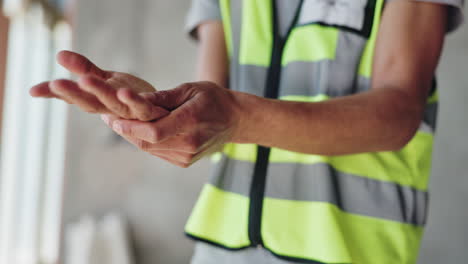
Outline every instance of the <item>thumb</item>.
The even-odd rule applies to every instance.
[[[172,110],[177,108],[183,104],[195,95],[194,85],[190,83],[187,83],[170,90],[159,91],[155,92],[147,93],[141,93],[140,95],[154,105],[162,107],[169,110]]]
[[[109,72],[103,70],[98,67],[85,57],[77,53],[69,51],[62,51],[57,54],[57,62],[71,72],[80,76],[85,75],[93,75],[99,77],[103,79],[108,79],[110,76]]]

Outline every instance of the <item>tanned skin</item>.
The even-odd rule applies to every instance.
[[[156,92],[148,92],[153,87],[134,76],[103,71],[82,56],[68,52],[59,53],[60,64],[82,77],[76,82],[62,80],[44,83],[31,89],[32,96],[62,98],[89,112],[104,114],[102,119],[118,133],[141,149],[181,167],[188,167],[202,157],[218,150],[227,142],[251,143],[303,153],[326,155],[339,155],[378,151],[394,151],[403,148],[415,134],[420,124],[436,67],[440,56],[447,27],[447,6],[437,4],[402,0],[396,0],[387,4],[383,13],[375,51],[371,89],[367,92],[316,103],[283,101],[264,98],[227,89],[228,65],[221,22],[207,22],[198,27],[199,46],[198,82],[187,83],[171,90]]]

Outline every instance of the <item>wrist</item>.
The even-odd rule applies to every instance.
[[[235,143],[255,143],[259,140],[256,139],[257,135],[257,127],[263,127],[264,119],[261,112],[265,109],[267,99],[254,95],[236,91],[232,91],[233,96],[236,103],[236,120],[237,120],[230,142]]]

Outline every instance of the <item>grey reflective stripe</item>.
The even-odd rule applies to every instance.
[[[266,190],[266,196],[279,199],[326,202],[334,204],[346,212],[391,220],[417,225],[424,225],[426,217],[427,192],[389,182],[380,181],[337,171],[327,164],[322,163],[310,165],[304,164],[281,164],[270,164]]]
[[[360,76],[354,81],[355,85],[347,90],[338,88],[338,84],[348,85],[340,82],[342,80],[329,80],[333,78],[329,74],[331,61],[327,60],[323,60],[318,62],[294,62],[289,64],[283,68],[283,72],[284,76],[281,81],[280,97],[289,95],[312,96],[323,94],[331,97],[342,96],[349,94],[353,94],[370,90],[370,79]],[[238,65],[238,74],[239,78],[236,90],[262,96],[265,85],[265,77],[268,69],[265,67],[250,65]],[[437,103],[432,103],[427,105],[424,114],[423,123],[420,130],[426,132],[434,133],[436,125],[436,120],[438,105]]]
[[[337,171],[327,164],[322,163],[316,164],[300,164],[270,163],[268,171],[266,190],[266,196],[272,198],[299,201],[327,202],[335,205],[345,212],[384,219],[421,226],[425,224],[428,200],[427,192],[389,182],[380,181]],[[214,176],[210,179],[210,183],[223,190],[243,195],[248,197],[253,167],[253,163],[242,161],[233,160],[224,156],[216,166]]]
[[[242,22],[241,24],[242,16],[242,9],[243,1],[239,0],[230,0],[231,27],[232,47],[232,56],[230,62],[230,88],[234,90],[238,87],[238,81],[241,77],[239,75],[239,60],[240,48],[241,30]]]
[[[330,80],[331,76],[330,70],[332,63],[335,69],[339,67],[329,60],[324,60],[316,62],[293,62],[284,67],[282,71],[283,77],[281,80],[279,95],[282,96],[290,95],[313,96],[320,94],[324,94],[333,97],[346,94],[346,89],[350,95],[353,88],[345,88],[350,86],[344,82],[338,78],[333,78],[336,80]],[[234,90],[250,93],[261,96],[265,85],[265,78],[268,68],[266,67],[251,65],[238,65],[238,73],[239,79]],[[351,83],[351,86],[354,81],[354,75],[347,78]],[[339,88],[341,83],[345,86]]]
[[[236,1],[231,0],[230,2],[231,24],[233,47],[233,57],[236,58],[236,62],[237,62],[239,57],[240,41],[241,38],[242,12],[243,1]]]
[[[355,88],[355,92],[358,93],[369,91],[371,87],[371,79],[364,76],[359,75],[357,78]]]
[[[339,31],[336,50],[336,57],[332,60],[324,60],[316,62],[292,62],[283,68],[280,86],[280,95],[285,92],[291,95],[291,89],[296,90],[298,95],[308,95],[300,92],[301,88],[298,89],[294,88],[296,84],[314,90],[320,90],[321,92],[333,97],[347,95],[355,92],[356,73],[360,63],[360,59],[366,43],[366,39],[352,32]],[[239,64],[240,44],[241,33],[242,1],[231,1],[231,19],[233,46],[233,54],[231,59],[230,76],[230,89],[251,93],[258,95],[263,95],[267,70],[267,67],[251,65],[243,65]],[[307,80],[302,81],[305,77]]]
[[[249,162],[245,162],[234,160],[229,158],[223,154],[221,160],[215,164],[209,182],[215,186],[226,191],[227,191],[243,195],[244,196],[249,197],[250,189],[251,182],[254,169],[254,164]]]
[[[238,70],[238,74],[239,78],[237,81],[238,86],[231,88],[234,90],[254,94],[258,96],[264,96],[264,91],[266,84],[266,77],[268,69],[267,67],[256,66],[252,65],[240,65]]]
[[[332,60],[324,60],[312,62],[300,61],[291,62],[283,68],[283,75],[280,87],[280,95],[308,95],[325,94],[332,97],[348,95],[356,92],[355,86],[361,53],[366,42],[362,37],[353,33],[341,31],[338,36],[336,57]]]
[[[280,97],[288,95],[313,96],[320,94],[327,94],[328,90],[329,65],[331,61],[327,60],[323,60],[316,62],[293,62],[284,67],[282,71],[284,75],[281,81]]]
[[[331,97],[342,96],[356,93],[356,87],[355,85],[363,50],[366,44],[366,39],[354,33],[343,31],[339,31],[335,59],[330,62],[330,66],[328,70],[328,75],[325,80],[327,83],[327,94]]]

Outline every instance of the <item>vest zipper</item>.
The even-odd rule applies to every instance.
[[[248,232],[249,238],[251,242],[251,246],[255,247],[259,245],[263,246],[263,243],[261,233],[261,226],[263,203],[268,166],[269,162],[270,148],[261,146],[257,146],[257,157],[254,169],[250,192],[250,202],[249,211]],[[291,31],[297,23],[300,12],[302,8],[303,0],[300,1],[293,21],[285,36],[281,37],[279,30],[276,2],[278,0],[272,0],[273,34],[273,43],[271,61],[268,71],[264,97],[274,99],[278,98],[279,92],[279,87],[281,79],[282,63],[283,51],[286,43]]]

